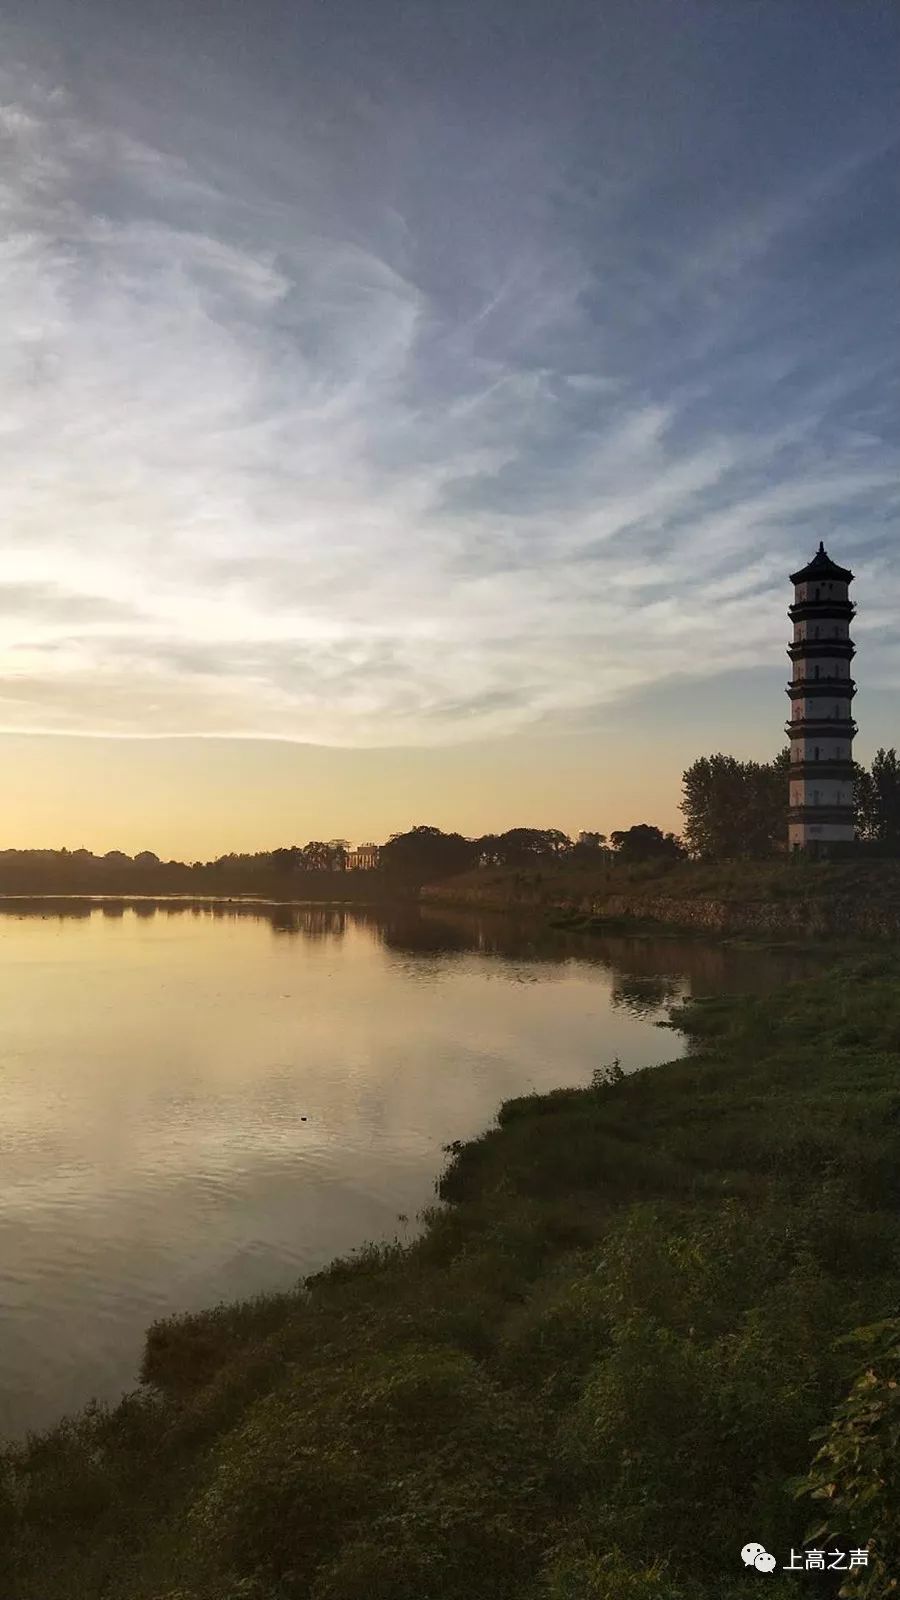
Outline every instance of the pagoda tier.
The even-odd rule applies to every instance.
[[[789,774],[790,780],[821,778],[837,778],[852,782],[855,776],[855,762],[851,759],[844,760],[820,759],[796,760],[790,762]]]

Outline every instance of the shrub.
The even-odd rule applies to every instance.
[[[869,1565],[851,1571],[838,1593],[858,1600],[886,1600],[900,1589],[900,1376],[900,1317],[857,1330],[841,1343],[865,1356],[847,1397],[837,1406],[830,1424],[813,1435],[822,1442],[806,1479],[797,1487],[798,1496],[814,1500],[825,1515],[807,1534],[807,1541],[837,1540],[843,1548],[869,1546]]]

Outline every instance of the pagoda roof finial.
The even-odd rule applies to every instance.
[[[825,550],[824,541],[820,540],[817,552],[809,563],[802,569],[790,575],[790,581],[795,584],[806,581],[820,579],[829,579],[847,583],[853,580],[853,573],[848,569],[842,568],[832,561]]]

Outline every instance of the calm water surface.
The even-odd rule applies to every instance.
[[[679,1054],[681,1039],[654,1026],[672,1002],[690,993],[772,986],[786,975],[784,958],[672,940],[583,940],[490,916],[223,905],[8,902],[0,920],[0,1433],[17,1434],[97,1397],[112,1398],[135,1383],[145,1328],[154,1318],[289,1284],[365,1240],[402,1236],[432,1197],[444,1143],[482,1131],[506,1096],[589,1080],[592,1070],[618,1056],[628,1070]]]

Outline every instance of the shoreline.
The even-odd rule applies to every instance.
[[[890,1320],[900,1302],[900,964],[890,956],[849,961],[771,995],[695,1002],[671,1018],[694,1044],[688,1056],[622,1078],[601,1073],[593,1087],[520,1097],[502,1105],[494,1128],[455,1148],[437,1186],[443,1202],[412,1243],[363,1247],[288,1292],[159,1323],[148,1331],[143,1390],[2,1453],[13,1489],[8,1590],[20,1600],[121,1599],[213,1600],[213,1596],[396,1596],[421,1591],[455,1600],[482,1568],[490,1596],[633,1595],[642,1600],[718,1600],[756,1593],[731,1560],[749,1526],[774,1547],[800,1543],[812,1510],[785,1490],[786,1479],[808,1474],[815,1451],[808,1435],[829,1423],[860,1362],[840,1341],[861,1324]],[[691,1530],[701,1524],[716,1533],[698,1555]],[[120,1573],[111,1592],[97,1574]]]

